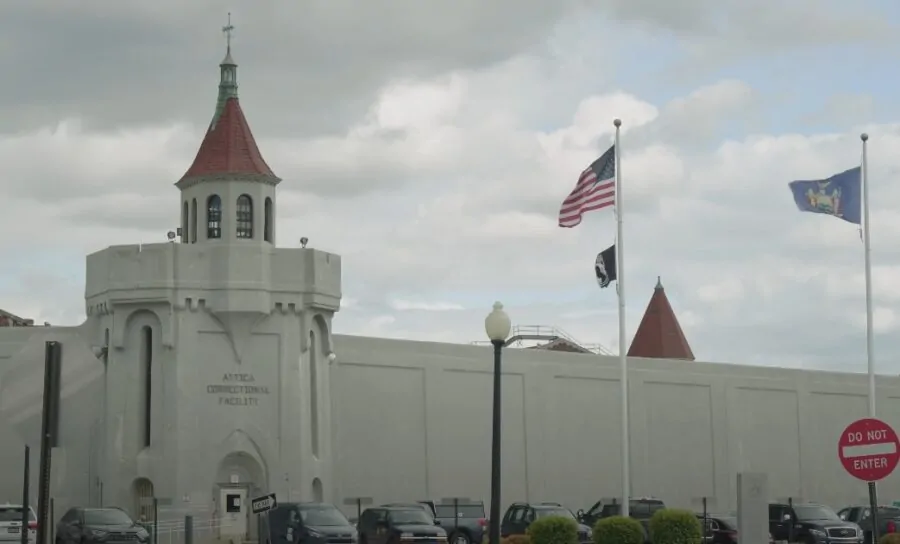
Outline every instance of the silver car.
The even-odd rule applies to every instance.
[[[15,542],[21,542],[22,529],[22,521],[23,507],[19,505],[7,503],[5,504],[0,504],[0,543],[5,544]],[[28,531],[28,542],[34,543],[36,539],[37,520],[34,508],[28,507],[28,525],[26,530]]]

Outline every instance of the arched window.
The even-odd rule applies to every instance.
[[[253,204],[250,196],[245,194],[238,197],[236,205],[236,236],[240,239],[253,239]]]
[[[318,371],[317,367],[319,363],[318,350],[318,346],[316,343],[316,335],[314,331],[310,331],[309,340],[309,378],[310,392],[309,396],[310,408],[310,428],[312,452],[315,457],[319,458],[319,424],[318,401]]]
[[[273,241],[273,219],[272,198],[267,197],[264,202],[264,241],[269,242]]]
[[[153,333],[152,328],[148,326],[144,326],[141,330],[139,383],[140,381],[140,394],[141,402],[140,407],[141,413],[140,430],[141,428],[140,444],[143,448],[151,445],[152,401],[152,379],[153,345]]]
[[[191,226],[190,237],[191,243],[197,243],[198,221],[197,215],[198,213],[197,199],[193,198],[191,205]]]
[[[189,226],[189,206],[187,201],[183,202],[182,219],[182,223],[180,235],[181,235],[181,243],[188,243],[189,241],[188,224]]]
[[[221,200],[218,195],[211,195],[207,200],[207,239],[217,239],[221,238],[221,223],[222,213]]]

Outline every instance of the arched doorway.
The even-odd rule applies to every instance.
[[[312,493],[314,502],[324,502],[323,491],[323,486],[321,480],[318,478],[314,478],[312,484]]]
[[[255,496],[262,493],[266,486],[266,480],[263,466],[255,456],[245,451],[236,451],[226,455],[220,462],[217,473],[218,492],[217,513],[219,528],[219,538],[223,540],[232,540],[245,539],[256,533],[256,516],[250,516],[250,500]]]
[[[153,503],[154,493],[154,488],[153,484],[149,479],[143,478],[138,478],[133,482],[132,487],[133,502],[132,511],[133,516],[140,522],[151,523],[155,520],[156,514]]]

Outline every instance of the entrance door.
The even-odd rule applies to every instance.
[[[225,487],[220,489],[220,535],[223,537],[235,537],[242,538],[247,537],[249,504],[246,488],[234,487]]]

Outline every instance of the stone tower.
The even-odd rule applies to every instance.
[[[105,351],[103,440],[97,454],[104,504],[133,504],[132,511],[149,516],[147,497],[156,497],[170,512],[208,510],[222,525],[223,537],[253,534],[253,520],[247,511],[252,495],[276,491],[280,500],[328,500],[333,490],[329,369],[333,357],[330,327],[341,298],[341,258],[316,249],[275,247],[278,178],[263,159],[238,101],[237,66],[232,57],[229,22],[227,52],[221,64],[216,109],[193,163],[176,185],[179,190],[180,242],[110,247],[87,257],[86,301],[90,327]]]

